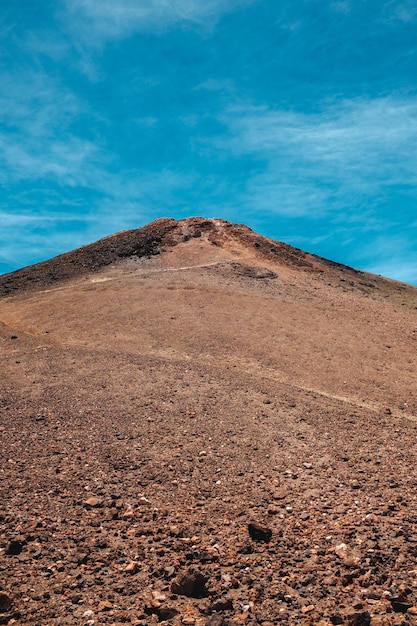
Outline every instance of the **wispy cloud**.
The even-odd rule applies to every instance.
[[[388,0],[381,6],[383,17],[388,21],[399,21],[407,24],[416,20],[417,16],[417,8],[414,0]]]
[[[288,111],[271,110],[265,107],[232,107],[223,119],[229,130],[228,135],[215,141],[218,148],[236,155],[250,155],[259,162],[259,167],[255,175],[248,177],[247,192],[255,208],[266,206],[278,214],[291,215],[322,215],[342,206],[357,205],[372,196],[372,203],[382,200],[392,187],[413,188],[417,185],[417,98],[391,98],[345,101],[331,104],[321,112],[310,114]]]
[[[0,161],[1,167],[0,180],[9,183],[23,179],[28,180],[49,177],[60,180],[61,184],[79,184],[87,163],[93,159],[97,151],[97,145],[71,132],[70,127],[81,114],[83,105],[72,93],[42,71],[19,69],[21,70],[2,74],[3,94],[0,98]]]
[[[1,238],[0,272],[5,272],[27,264],[27,258],[31,259],[32,263],[43,260],[63,251],[77,246],[85,242],[82,221],[74,209],[58,210],[47,208],[38,213],[33,212],[25,206],[17,206],[10,210],[0,210]]]
[[[405,282],[417,284],[417,260],[414,249],[414,241],[413,232],[409,229],[405,229],[402,233],[397,234],[393,233],[381,233],[371,242],[363,245],[363,250],[361,251],[362,261],[361,266],[365,269],[370,272],[397,279]]]
[[[96,116],[87,104],[44,70],[24,67],[2,73],[3,90],[0,99],[0,182],[2,186],[2,206],[0,212],[0,241],[1,245],[0,272],[25,264],[25,259],[38,261],[124,228],[134,228],[164,212],[166,206],[175,204],[184,190],[193,184],[187,172],[177,172],[161,164],[157,170],[148,169],[141,162],[128,167],[120,165],[120,155],[112,151],[111,147],[91,130]]]
[[[254,0],[149,0],[145,2],[139,2],[135,0],[119,0],[115,2],[111,0],[65,0],[65,19],[73,32],[85,42],[91,44],[101,44],[108,40],[126,37],[136,32],[150,29],[160,31],[179,23],[185,23],[211,27],[221,15],[250,3]]]
[[[1,255],[8,260],[13,267],[23,266],[28,258],[35,262],[45,259],[65,251],[96,240],[111,233],[127,228],[136,228],[149,221],[169,212],[169,206],[180,210],[182,198],[193,183],[189,176],[170,171],[150,172],[137,172],[135,177],[129,172],[118,175],[96,167],[88,174],[88,181],[91,186],[91,192],[89,196],[86,188],[75,187],[68,189],[56,182],[48,182],[45,189],[35,187],[30,194],[23,193],[9,201],[9,208],[0,211],[1,234],[0,232]],[[43,186],[41,180],[37,186]],[[66,172],[65,179],[69,178]]]

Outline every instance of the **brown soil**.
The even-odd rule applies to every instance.
[[[178,221],[163,218],[139,230],[120,233],[33,267],[0,277],[0,342],[2,357],[0,388],[1,483],[0,518],[0,624],[193,624],[198,625],[269,624],[411,624],[417,620],[417,403],[416,392],[417,288],[344,267],[260,236],[247,228],[219,220],[192,219]]]

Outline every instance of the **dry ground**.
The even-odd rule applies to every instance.
[[[0,277],[0,343],[1,350],[0,429],[2,455],[0,493],[0,624],[190,624],[216,626],[238,624],[417,624],[417,401],[416,397],[417,289],[339,266],[256,235],[244,227],[199,218],[183,221],[161,220],[138,231],[123,233],[38,266]],[[265,534],[249,526],[259,524]]]

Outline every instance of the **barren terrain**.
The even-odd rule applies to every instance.
[[[417,383],[417,288],[345,267],[259,236],[246,227],[215,220],[192,218],[180,221],[160,219],[136,231],[125,231],[43,263],[0,277],[0,430],[2,461],[0,469],[0,624],[83,625],[156,624],[210,626],[293,624],[401,625],[417,623]]]

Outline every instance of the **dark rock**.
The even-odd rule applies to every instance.
[[[165,621],[173,619],[178,613],[177,609],[173,607],[166,607],[148,606],[144,608],[144,613],[147,615],[155,615],[158,617],[158,621]],[[146,622],[147,625],[150,622]]]
[[[371,618],[369,613],[366,611],[361,612],[357,612],[350,614],[346,617],[346,622],[345,622],[347,626],[370,626],[371,622]]]
[[[12,605],[12,603],[11,599],[8,594],[4,592],[0,592],[0,613],[5,613],[9,611]]]
[[[82,598],[82,594],[76,593],[74,594],[72,594],[70,599],[73,605],[74,604],[78,604],[81,602]]]
[[[89,554],[87,553],[78,553],[74,556],[75,562],[76,562],[78,566],[87,564],[87,563],[89,559]]]
[[[391,601],[392,607],[394,612],[399,613],[406,613],[413,605],[413,603],[406,600],[404,600],[400,598],[392,598]]]
[[[208,580],[207,576],[197,569],[191,567],[184,573],[179,573],[177,577],[171,582],[171,591],[178,595],[183,595],[189,597],[199,598],[204,597],[207,593],[206,584]]]
[[[20,611],[14,611],[14,612],[2,615],[0,615],[0,625],[4,625],[16,623],[16,622],[20,623],[22,623],[17,621],[21,619],[22,615]]]
[[[14,540],[9,543],[5,553],[7,555],[20,555],[23,549],[23,543],[18,540]]]
[[[262,527],[255,523],[248,523],[248,531],[251,538],[255,541],[268,543],[271,539],[272,535],[272,530],[266,527]]]
[[[171,620],[172,619],[178,614],[178,610],[176,608],[172,607],[160,607],[158,611],[158,615],[161,621]]]

